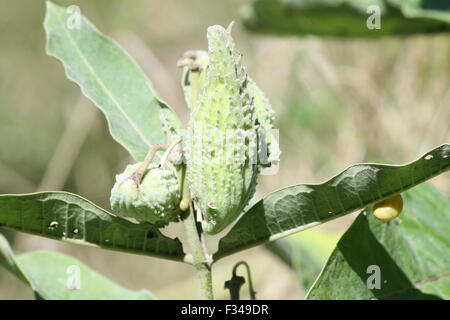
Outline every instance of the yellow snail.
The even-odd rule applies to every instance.
[[[373,212],[374,216],[379,220],[385,222],[390,221],[398,217],[402,211],[403,205],[403,201],[401,196],[402,195],[398,194],[394,196],[377,203],[374,205]]]

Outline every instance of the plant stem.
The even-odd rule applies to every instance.
[[[198,232],[195,219],[194,211],[191,204],[189,214],[184,221],[185,229],[188,241],[190,246],[193,251],[192,255],[194,268],[195,266],[199,280],[201,298],[207,300],[212,300],[213,298],[212,280],[211,273],[211,258],[206,251],[202,245],[199,233]]]
[[[213,298],[212,280],[211,271],[212,260],[205,247],[202,242],[202,236],[197,227],[194,209],[191,201],[189,208],[189,212],[187,216],[184,220],[184,225],[187,238],[193,254],[189,258],[189,262],[196,268],[199,279],[199,286],[201,298],[205,300],[212,300]],[[184,178],[186,168],[184,165],[179,172],[182,177],[182,199],[189,199],[190,197],[188,188]]]
[[[158,150],[166,150],[168,146],[161,144],[155,144],[149,148],[149,150],[145,158],[142,163],[138,168],[132,175],[132,178],[137,182],[135,183],[139,185],[144,174],[153,159],[155,155]]]
[[[185,230],[189,244],[193,252],[191,262],[196,269],[199,280],[201,298],[205,300],[214,300],[213,294],[211,270],[212,258],[208,253],[204,244],[202,233],[198,230],[192,201],[189,201],[189,213],[184,222]],[[192,108],[195,108],[198,98],[198,70],[194,70],[190,67],[191,97],[191,102]],[[182,177],[182,205],[179,206],[183,210],[185,200],[190,198],[189,190],[185,181],[186,168],[184,165],[179,173]],[[179,60],[178,66],[189,66],[190,62],[195,61],[195,57],[189,57],[180,61]]]
[[[190,79],[191,85],[191,102],[192,108],[195,108],[197,103],[198,95],[198,82],[199,74],[200,73],[191,71]]]
[[[201,298],[205,300],[212,300],[213,298],[212,280],[211,273],[211,260],[207,253],[203,249],[198,232],[195,219],[194,212],[191,205],[189,214],[184,223],[187,237],[192,250],[193,264],[196,269],[199,280],[199,286]]]
[[[161,168],[165,165],[170,154],[176,145],[177,146],[180,142],[181,144],[181,138],[178,138],[178,139],[174,141],[168,145],[166,150],[162,157],[158,166],[160,168]]]

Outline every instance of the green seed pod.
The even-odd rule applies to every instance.
[[[398,217],[402,211],[403,205],[403,200],[400,194],[398,194],[390,198],[384,200],[375,204],[373,210],[373,215],[379,220],[385,222],[390,221]]]
[[[203,80],[198,92],[198,101],[195,105],[191,105],[191,114],[185,146],[187,165],[187,177],[192,196],[203,217],[202,225],[205,232],[209,234],[215,234],[219,232],[237,218],[254,194],[260,167],[258,163],[258,123],[252,98],[248,89],[248,77],[241,61],[241,55],[236,51],[234,42],[229,31],[220,26],[213,26],[208,29],[207,35],[209,48],[208,52],[209,62],[206,68]]]
[[[173,221],[178,221],[179,214],[178,203],[180,200],[180,193],[178,180],[174,172],[168,169],[162,168],[152,165],[146,170],[140,183],[136,179],[133,174],[139,167],[141,163],[137,163],[132,165],[128,165],[124,172],[116,176],[116,182],[112,189],[110,201],[112,209],[117,211],[126,216],[134,218],[141,222],[147,222],[162,227]]]
[[[247,74],[247,89],[255,108],[255,114],[259,127],[258,132],[259,142],[259,164],[265,167],[269,167],[273,164],[279,162],[280,151],[276,140],[272,132],[275,113],[268,99],[262,91],[251,78]],[[190,109],[196,104],[196,100],[198,96],[198,91],[201,86],[206,85],[205,80],[206,68],[209,63],[209,57],[207,51],[197,50],[191,50],[184,53],[182,57],[178,61],[178,66],[183,68],[182,86],[187,105]]]

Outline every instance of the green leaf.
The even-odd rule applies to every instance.
[[[114,283],[108,279],[92,270],[74,258],[58,253],[44,251],[40,251],[24,254],[16,257],[12,251],[7,240],[0,233],[0,263],[33,290],[37,299],[47,299],[69,300],[80,299],[91,300],[96,299],[147,300],[156,298],[146,290],[136,291],[132,291],[124,288]]]
[[[177,239],[172,239],[162,235],[156,226],[149,224],[136,224],[117,216],[113,215],[80,196],[65,192],[44,192],[40,193],[17,195],[0,195],[0,226],[27,233],[33,234],[77,244],[91,246],[137,254],[159,257],[173,260],[182,261],[184,257],[181,242]]]
[[[447,24],[450,18],[448,4],[440,0],[357,0],[256,0],[249,6],[245,7],[244,14],[244,24],[251,31],[262,33],[282,35],[310,35],[344,37],[370,37],[374,38],[389,35],[406,35],[422,33],[450,32],[450,25]],[[374,11],[367,12],[367,8],[372,5],[379,6],[381,17],[381,29],[368,29],[367,21]]]
[[[424,184],[403,194],[404,202],[404,210],[398,218],[390,222],[382,222],[373,217],[370,209],[359,215],[353,224],[341,239],[326,265],[321,275],[309,292],[308,299],[450,299],[450,199],[430,185]],[[380,269],[380,289],[368,289],[367,283],[376,285],[374,278],[367,278],[378,275],[367,267],[377,265]]]
[[[402,11],[406,17],[413,18],[428,18],[442,21],[450,23],[450,2],[445,0],[402,0]]]
[[[137,162],[143,160],[151,144],[165,143],[167,139],[162,127],[160,111],[167,114],[162,115],[174,122],[172,126],[179,127],[179,121],[167,104],[160,99],[142,70],[137,65],[129,55],[120,48],[118,44],[98,31],[85,17],[81,16],[79,29],[75,24],[74,13],[47,1],[47,10],[44,24],[47,37],[47,53],[59,59],[64,65],[67,77],[77,83],[85,95],[89,98],[103,111],[107,118],[110,131],[114,139],[127,149]]]
[[[13,274],[19,279],[30,286],[34,290],[32,282],[28,278],[21,268],[17,262],[16,258],[6,238],[0,233],[0,265],[1,265]]]
[[[100,274],[94,271],[76,259],[66,255],[54,252],[46,251],[38,251],[30,253],[24,254],[17,257],[17,262],[32,281],[38,299],[53,300],[152,300],[156,298],[148,290],[133,291],[122,287]]]
[[[311,185],[298,185],[282,189],[271,194],[246,211],[226,236],[219,241],[219,251],[213,255],[215,260],[241,250],[255,246],[268,241],[272,241],[342,216],[406,190],[435,176],[450,169],[450,145],[446,144],[432,150],[412,163],[404,165],[358,164],[350,167],[331,179],[321,184]]]

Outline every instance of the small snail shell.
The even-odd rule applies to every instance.
[[[373,212],[374,216],[379,220],[385,222],[390,221],[398,217],[402,210],[403,206],[403,201],[401,195],[397,193],[397,195],[379,202],[374,205]]]

